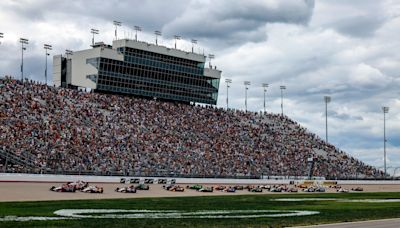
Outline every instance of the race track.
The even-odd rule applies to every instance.
[[[400,218],[395,218],[397,219],[387,219],[379,220],[367,221],[355,222],[343,223],[329,224],[321,225],[309,226],[295,227],[298,228],[399,228],[400,226]]]
[[[117,187],[128,186],[128,184],[106,183],[100,183],[96,185],[104,187],[104,194],[94,194],[77,192],[75,193],[62,193],[49,191],[51,186],[59,186],[61,183],[45,183],[23,182],[0,182],[0,202],[13,201],[36,201],[59,200],[90,199],[101,199],[124,198],[164,197],[196,196],[208,195],[206,196],[232,195],[255,194],[297,194],[295,193],[272,193],[265,190],[263,193],[251,193],[246,190],[238,191],[235,193],[228,193],[216,191],[212,193],[204,193],[186,189],[184,192],[172,192],[162,189],[162,185],[156,184],[150,185],[150,190],[146,191],[138,191],[138,193],[131,194],[127,193],[120,193],[113,191]],[[356,185],[363,187],[365,192],[395,192],[400,191],[400,185]],[[350,189],[357,186],[353,185],[341,185],[344,187]],[[328,192],[335,192],[335,189],[328,189]],[[179,184],[185,188],[187,184]],[[306,193],[310,195],[314,193]],[[97,183],[90,183],[95,185]]]

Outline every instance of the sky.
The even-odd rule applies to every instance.
[[[387,151],[387,167],[400,167],[400,1],[392,0],[281,0],[168,0],[111,0],[107,1],[85,0],[1,0],[0,5],[0,32],[4,33],[4,38],[0,39],[0,76],[9,75],[20,77],[21,48],[19,41],[20,36],[30,41],[24,54],[25,74],[35,80],[44,81],[45,55],[43,44],[47,43],[53,46],[52,54],[63,54],[66,49],[75,50],[87,49],[91,43],[90,29],[95,28],[100,31],[94,40],[111,43],[114,38],[114,20],[122,22],[122,26],[118,28],[118,38],[134,38],[134,25],[142,27],[138,40],[155,43],[154,30],[162,31],[159,43],[173,48],[175,34],[183,38],[177,42],[178,49],[190,51],[192,38],[199,42],[195,47],[196,52],[215,55],[212,64],[222,71],[218,107],[226,107],[226,78],[232,79],[229,95],[229,108],[244,109],[244,81],[251,81],[248,92],[248,111],[263,111],[263,83],[269,83],[266,95],[266,108],[268,112],[281,113],[280,85],[285,85],[283,104],[285,114],[321,137],[325,139],[325,109],[324,96],[330,96],[332,100],[328,105],[329,142],[366,163],[381,168],[383,164],[383,118],[382,106],[388,106],[390,110],[386,117]],[[49,62],[49,79],[52,73],[50,55]]]

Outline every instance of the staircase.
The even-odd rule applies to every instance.
[[[13,153],[0,149],[0,158],[4,160],[5,161],[5,165],[4,167],[6,168],[8,163],[14,164],[15,165],[19,165],[28,169],[32,169],[37,168],[37,166],[32,158],[33,156],[34,155],[29,156],[17,155]]]
[[[309,180],[311,180],[312,176],[313,176],[314,162],[314,158],[311,157],[307,159],[307,175]]]

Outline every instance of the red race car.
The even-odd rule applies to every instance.
[[[63,184],[63,185],[58,187],[54,186],[53,185],[50,189],[50,191],[59,192],[75,192],[76,190],[77,189],[73,186],[68,184]]]

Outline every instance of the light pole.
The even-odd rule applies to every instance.
[[[263,104],[264,110],[264,115],[266,112],[266,95],[267,89],[269,85],[270,84],[264,83],[262,85],[264,92],[264,106]]]
[[[212,69],[212,65],[211,60],[215,58],[215,55],[214,54],[210,54],[208,55],[209,61],[209,68]]]
[[[325,112],[326,122],[325,120],[326,124],[326,143],[328,143],[328,111],[327,106],[328,108],[328,103],[331,102],[331,97],[329,96],[324,96],[325,106]]]
[[[134,26],[135,34],[135,40],[138,41],[138,30],[139,32],[143,30],[142,29],[140,26]]]
[[[156,40],[156,45],[158,45],[158,36],[161,36],[162,35],[161,31],[155,31],[154,34],[156,35],[156,39],[155,42]]]
[[[95,34],[99,34],[99,30],[97,29],[93,29],[92,27],[91,32],[93,36],[92,37],[92,46],[94,46],[94,36]]]
[[[178,35],[174,35],[175,45],[175,49],[177,49],[177,40],[180,40],[181,38],[182,37]]]
[[[194,47],[196,43],[197,45],[197,40],[195,39],[191,39],[192,47],[192,54],[194,51]]]
[[[47,84],[47,69],[48,71],[47,62],[47,56],[51,55],[47,52],[50,50],[52,50],[52,46],[48,44],[44,44],[45,54],[45,61],[46,59],[45,64],[45,84]]]
[[[387,143],[386,134],[386,113],[390,112],[389,111],[389,107],[382,107],[383,112],[384,116],[384,170],[385,180],[386,178],[386,172],[387,174],[386,165],[386,141]]]
[[[26,47],[24,47],[24,44],[29,44],[29,40],[25,38],[20,38],[21,48],[21,78],[23,83],[24,79],[24,74],[23,72],[24,68],[23,63],[24,65],[24,52],[26,49]]]
[[[117,21],[113,21],[113,25],[115,26],[115,40],[119,39],[117,37],[117,27],[122,25],[122,22]]]
[[[281,94],[281,114],[283,117],[283,90],[287,89],[286,88],[286,86],[282,85],[280,86]]]
[[[227,92],[226,99],[227,111],[229,107],[229,99],[228,101],[229,97],[228,99],[229,95],[229,91],[230,85],[228,84],[232,83],[232,80],[230,79],[225,79],[225,80],[227,87]]]
[[[250,85],[250,81],[244,81],[245,89],[245,110],[247,113],[247,94],[248,86]]]

